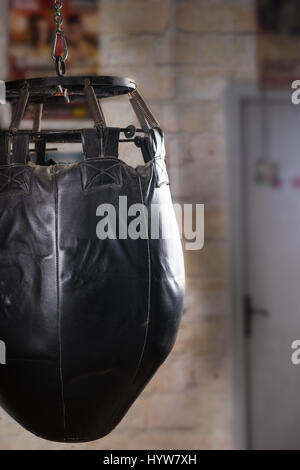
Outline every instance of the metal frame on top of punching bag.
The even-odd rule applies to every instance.
[[[101,133],[101,129],[108,128],[101,104],[101,99],[128,94],[130,102],[140,124],[141,128],[136,128],[133,124],[119,130],[123,133],[125,138],[120,138],[119,142],[134,142],[136,146],[141,148],[145,162],[152,158],[149,152],[151,140],[151,128],[160,128],[159,124],[137,90],[134,79],[109,76],[68,77],[60,76],[54,77],[37,78],[6,82],[6,100],[11,103],[13,107],[11,123],[8,130],[0,131],[0,146],[3,160],[3,154],[9,163],[11,144],[14,134],[28,134],[29,142],[34,143],[36,154],[35,163],[44,165],[45,161],[46,143],[79,143],[82,138],[82,130],[42,130],[42,121],[44,105],[67,104],[86,102],[90,115],[96,127]],[[20,131],[20,125],[28,105],[31,106],[33,121],[32,130]],[[144,138],[136,134],[144,134]]]
[[[132,92],[136,89],[136,85],[133,79],[110,76],[68,77],[63,76],[59,77],[53,77],[37,78],[6,82],[6,97],[7,101],[12,101],[18,99],[21,91],[26,86],[28,86],[29,98],[29,103],[55,104],[64,101],[63,97],[58,92],[58,88],[61,87],[68,90],[68,95],[71,102],[76,102],[83,99],[85,95],[85,91],[86,81],[88,80],[93,88],[98,99],[117,96],[127,94]]]

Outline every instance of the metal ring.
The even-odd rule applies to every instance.
[[[56,63],[56,72],[58,76],[64,76],[66,72],[66,67],[65,62],[62,57],[63,56],[57,56],[55,61]]]
[[[126,129],[124,133],[125,133],[126,138],[129,138],[127,139],[134,137],[136,133],[136,129],[135,126],[131,125],[129,125]]]

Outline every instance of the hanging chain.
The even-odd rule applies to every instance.
[[[55,37],[53,42],[52,51],[52,57],[56,64],[56,71],[58,76],[63,76],[66,72],[66,66],[65,62],[68,57],[68,52],[67,45],[64,33],[62,29],[63,18],[62,14],[63,0],[54,0],[54,7],[56,11],[54,17],[54,21],[56,26]],[[61,47],[62,51],[57,52],[58,45]]]

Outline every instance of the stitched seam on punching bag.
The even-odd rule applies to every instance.
[[[63,423],[63,427],[65,436],[66,438],[66,413],[64,395],[64,388],[62,368],[62,352],[61,329],[61,320],[60,297],[59,270],[59,245],[58,240],[59,236],[58,231],[59,216],[58,203],[58,192],[56,176],[54,167],[55,193],[55,245],[56,267],[56,279],[57,301],[57,314],[58,330],[59,352],[59,370],[60,388],[62,405]]]
[[[148,269],[148,288],[147,311],[146,330],[145,335],[144,342],[141,354],[133,381],[135,381],[141,366],[142,360],[144,356],[146,345],[148,337],[149,322],[150,318],[151,294],[151,256],[150,252],[149,231],[148,223],[145,211],[143,208],[143,212],[145,223],[148,228],[147,239],[146,238],[147,246]],[[145,207],[145,202],[144,200],[142,186],[140,177],[138,177],[141,200],[143,207]]]

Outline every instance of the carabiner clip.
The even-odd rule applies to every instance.
[[[68,51],[65,36],[62,30],[58,31],[56,31],[55,36],[52,47],[52,57],[54,61],[55,61],[58,56],[62,56],[63,61],[66,61],[68,57]],[[60,38],[62,52],[60,49],[59,53],[57,50],[58,46],[58,39]]]
[[[53,59],[56,63],[56,71],[58,76],[62,76],[65,75],[66,71],[66,67],[65,62],[67,60],[68,54],[67,44],[65,38],[63,31],[56,31],[55,36],[55,38],[53,42],[52,51],[52,57]]]

